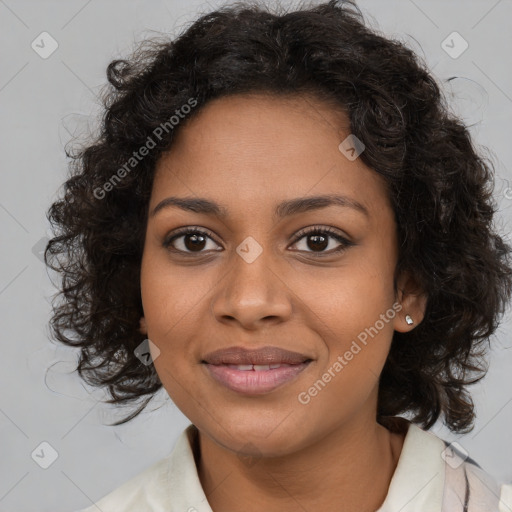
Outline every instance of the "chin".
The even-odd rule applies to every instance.
[[[242,456],[253,457],[272,457],[285,455],[299,448],[301,441],[297,435],[298,432],[304,432],[303,428],[299,430],[297,426],[286,422],[279,418],[270,418],[266,421],[255,416],[250,418],[246,417],[242,420],[230,422],[223,427],[219,426],[212,437],[220,444],[226,448]]]

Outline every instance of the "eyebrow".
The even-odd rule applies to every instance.
[[[319,196],[310,196],[283,201],[277,205],[274,211],[274,216],[280,219],[289,216],[309,211],[316,210],[332,206],[338,206],[351,208],[362,213],[367,217],[370,217],[368,209],[359,202],[347,196],[335,195],[323,195]],[[164,199],[156,205],[150,215],[152,218],[160,211],[169,207],[176,207],[183,210],[201,214],[212,215],[222,219],[229,217],[229,213],[226,208],[212,201],[205,198],[175,197],[171,196]]]

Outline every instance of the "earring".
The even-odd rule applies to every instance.
[[[408,314],[407,316],[406,314],[405,319],[408,325],[412,325],[414,323],[412,319]]]

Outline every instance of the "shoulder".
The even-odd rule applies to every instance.
[[[166,512],[172,508],[186,511],[191,508],[201,512],[210,512],[198,476],[194,456],[194,447],[197,436],[197,428],[192,423],[180,434],[171,453],[129,480],[90,506],[77,512],[128,512],[139,512],[143,511],[160,512]]]
[[[379,512],[399,510],[403,512],[416,512],[421,509],[431,512],[463,512],[469,510],[473,512],[512,512],[512,483],[499,482],[488,473],[457,443],[448,443],[432,432],[425,430],[413,423],[402,418],[395,420],[393,424],[387,423],[392,432],[406,432],[401,454],[388,491],[388,495]]]
[[[459,466],[454,465],[455,456],[447,463],[445,471],[445,481],[442,511],[458,510],[462,504],[476,512],[512,512],[512,484],[499,483],[495,478],[473,461],[461,461]]]
[[[499,512],[510,512],[512,509],[512,483],[508,484],[502,484],[501,489],[500,495]]]
[[[512,484],[506,484],[498,481],[472,458],[468,454],[457,442],[449,443],[442,439],[443,449],[441,456],[444,462],[444,476],[443,503],[441,512],[450,511],[459,511],[471,510],[475,512],[512,512]]]
[[[167,503],[167,498],[165,493],[170,456],[167,456],[124,483],[89,507],[76,512],[97,512],[99,508],[103,512],[122,512],[147,510],[148,504],[154,502]]]

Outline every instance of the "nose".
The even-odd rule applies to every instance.
[[[220,281],[211,302],[211,309],[216,319],[223,323],[236,322],[246,329],[251,330],[257,329],[268,323],[280,323],[290,318],[292,310],[292,292],[278,273],[279,271],[269,249],[265,249],[254,259],[245,257],[243,252],[233,254],[233,262],[227,273]]]

